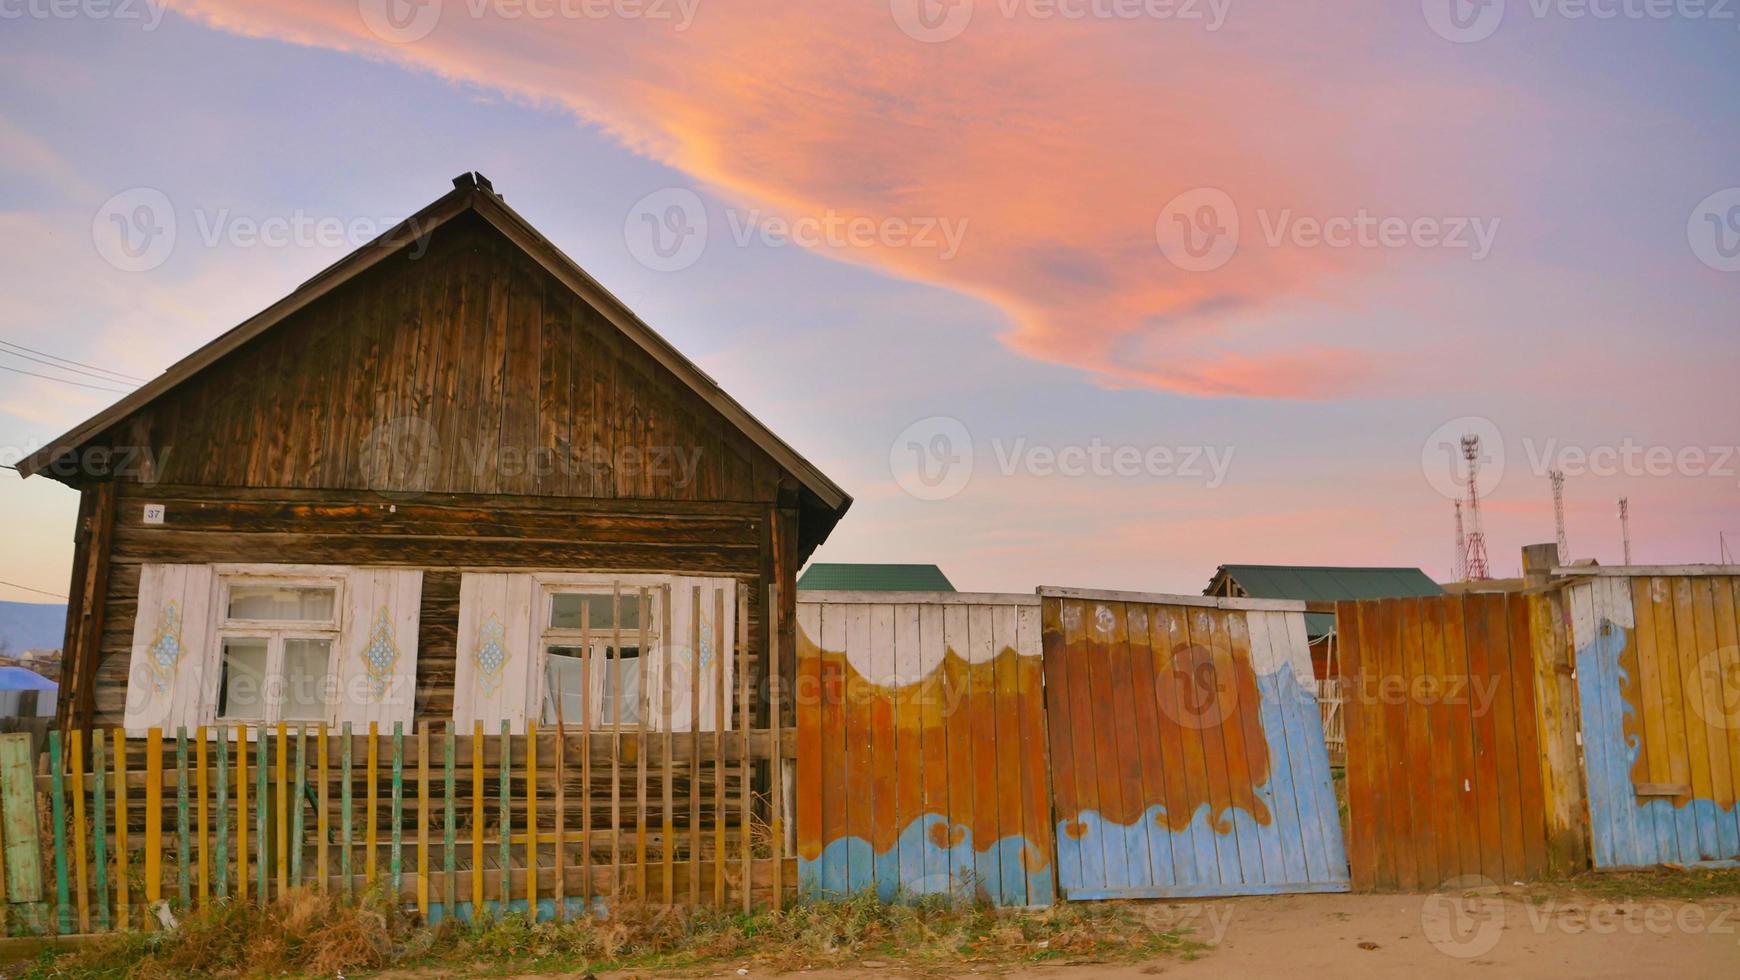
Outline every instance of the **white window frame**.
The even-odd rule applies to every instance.
[[[556,595],[583,594],[610,597],[620,588],[622,603],[638,603],[641,588],[646,588],[650,599],[646,623],[647,644],[642,648],[640,628],[622,632],[622,646],[636,645],[640,671],[640,721],[601,723],[605,705],[611,701],[611,692],[600,682],[598,704],[587,692],[588,720],[591,731],[639,730],[643,724],[647,731],[662,730],[662,720],[653,709],[651,684],[662,681],[666,671],[669,647],[662,626],[674,583],[670,578],[641,576],[619,577],[538,575],[537,607],[535,665],[530,682],[534,690],[528,716],[548,725],[544,712],[550,647],[581,647],[588,644],[589,671],[604,669],[606,651],[614,645],[615,630],[608,630],[550,627]],[[563,717],[562,725],[579,728],[581,719]]]
[[[345,607],[346,574],[281,571],[218,567],[214,569],[214,623],[210,645],[214,667],[205,714],[219,724],[257,725],[334,723],[337,716],[333,697],[338,685],[336,674],[343,649],[341,642]],[[277,588],[330,588],[334,592],[332,621],[328,627],[293,621],[234,619],[229,616],[231,590],[238,586],[265,586]],[[242,718],[218,715],[219,692],[224,678],[224,642],[229,639],[263,639],[267,641],[266,675],[262,718]],[[290,721],[283,718],[285,684],[284,673],[285,641],[299,639],[325,640],[329,642],[326,673],[319,681],[324,707],[320,718]],[[273,695],[275,677],[277,695]]]

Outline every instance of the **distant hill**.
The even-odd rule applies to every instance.
[[[0,643],[14,655],[30,649],[59,649],[63,643],[66,612],[66,604],[43,604],[8,602],[0,602]]]

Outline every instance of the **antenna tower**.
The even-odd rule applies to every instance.
[[[1491,578],[1482,521],[1479,508],[1478,471],[1480,447],[1480,441],[1478,435],[1466,435],[1461,438],[1461,449],[1468,467],[1467,482],[1467,511],[1469,528],[1465,538],[1464,574],[1466,580],[1483,581]]]
[[[1564,497],[1565,473],[1559,470],[1551,470],[1548,475],[1552,485],[1554,511],[1559,559],[1560,565],[1568,565],[1570,561],[1567,539],[1564,511]]]

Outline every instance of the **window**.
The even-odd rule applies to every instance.
[[[663,589],[628,589],[558,586],[547,589],[541,646],[544,651],[542,722],[595,728],[634,727],[654,723],[649,689],[654,673],[652,665],[659,648],[657,609],[663,600]]]
[[[221,606],[223,614],[217,631],[221,660],[216,693],[216,717],[221,721],[269,724],[278,722],[307,723],[331,721],[333,652],[339,636],[340,579],[280,580],[235,575],[222,579]]]

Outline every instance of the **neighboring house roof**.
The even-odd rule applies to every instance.
[[[798,579],[797,586],[800,590],[864,591],[934,591],[955,592],[955,588],[935,564],[816,563],[809,566]]]
[[[788,471],[838,519],[852,503],[850,496],[754,417],[713,380],[503,202],[483,175],[467,172],[454,180],[454,189],[396,227],[322,271],[286,297],[192,353],[149,382],[18,463],[19,475],[27,477],[83,445],[231,352],[389,256],[419,241],[437,228],[462,214],[474,211],[605,316],[614,326],[670,371]]]
[[[1313,601],[1431,596],[1445,594],[1445,589],[1418,568],[1254,565],[1221,565],[1203,593],[1210,595],[1224,594],[1223,583],[1229,578],[1235,587],[1234,594],[1251,597]],[[1307,631],[1313,637],[1326,634],[1334,628],[1334,615],[1325,613],[1306,613]]]
[[[57,691],[59,686],[53,681],[27,668],[14,666],[0,666],[0,691]]]

